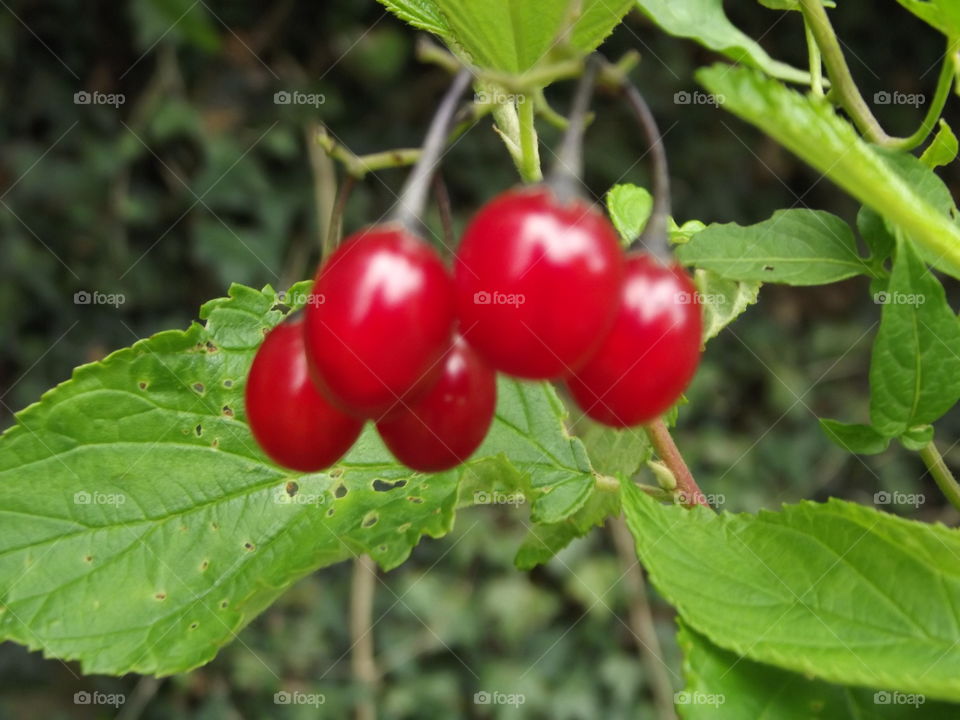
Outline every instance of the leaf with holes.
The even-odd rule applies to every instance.
[[[716,514],[706,509],[660,505],[632,484],[623,486],[623,507],[640,557],[660,593],[676,607],[684,622],[715,644],[742,657],[836,683],[902,691],[950,701],[960,698],[960,562],[960,531],[898,518],[857,504],[834,500],[824,504],[809,502],[757,514]]]
[[[271,464],[255,444],[244,421],[243,380],[265,331],[282,320],[285,308],[270,287],[261,292],[234,285],[229,298],[211,301],[200,311],[207,324],[162,333],[76,370],[72,378],[17,415],[17,423],[0,437],[0,639],[10,639],[54,657],[80,660],[85,673],[176,673],[204,664],[292,583],[315,569],[368,552],[386,569],[402,563],[422,536],[441,537],[452,525],[462,470],[420,476],[395,463],[372,429],[365,432],[343,462],[328,472],[295,476]],[[563,408],[549,385],[503,382],[496,418],[485,447],[465,468],[488,467],[491,475],[515,474],[525,478],[532,498],[546,502],[543,517],[560,521],[585,503],[594,479],[581,444],[563,430]],[[289,297],[304,299],[309,285],[295,286]]]

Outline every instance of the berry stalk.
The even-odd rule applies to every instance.
[[[591,56],[588,60],[576,90],[566,132],[563,138],[558,157],[550,174],[548,184],[561,205],[569,203],[580,195],[581,178],[583,171],[583,139],[586,123],[586,119],[593,93],[597,74],[599,69],[599,57]]]
[[[642,129],[649,145],[652,162],[653,206],[651,216],[639,238],[634,242],[641,245],[662,263],[669,264],[673,261],[667,236],[666,223],[667,217],[671,215],[669,166],[663,140],[654,116],[642,94],[632,82],[625,78],[622,82],[623,96]]]
[[[444,149],[459,99],[470,82],[472,76],[469,70],[463,69],[457,74],[442,100],[430,124],[422,149],[420,157],[403,187],[393,219],[418,235],[423,222],[421,218],[430,190],[433,175]]]

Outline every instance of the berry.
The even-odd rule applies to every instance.
[[[480,445],[487,433],[493,418],[496,402],[496,374],[462,338],[457,337],[443,360],[443,371],[439,380],[427,394],[412,404],[397,408],[377,423],[378,430],[385,443],[399,461],[415,470],[423,472],[437,472],[451,468],[465,461]]]
[[[612,427],[625,427],[649,422],[668,410],[678,399],[694,375],[700,358],[702,319],[695,288],[689,276],[679,267],[665,267],[647,254],[635,253],[627,256],[626,274],[621,301],[614,324],[594,356],[567,384],[576,402],[591,417]]]
[[[261,448],[279,465],[302,472],[316,472],[332,465],[350,449],[362,430],[363,422],[348,416],[333,407],[318,391],[311,381],[304,346],[302,320],[284,322],[270,332],[256,354],[248,376],[245,391],[247,418],[254,436]]]
[[[429,388],[440,374],[442,356],[450,344],[454,321],[452,279],[438,255],[430,246],[397,223],[365,229],[349,237],[319,270],[305,316],[307,352],[317,385],[337,407],[360,418],[379,418],[402,398],[406,401]]]
[[[604,216],[579,199],[561,205],[548,188],[542,187],[507,191],[489,202],[469,224],[457,254],[455,272],[458,318],[465,338],[494,369],[526,379],[553,379],[566,376],[580,367],[591,355],[612,322],[622,282],[623,262],[616,233]]]

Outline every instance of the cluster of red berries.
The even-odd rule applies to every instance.
[[[623,253],[610,221],[581,199],[561,201],[548,185],[506,191],[487,204],[469,224],[456,255],[452,274],[430,246],[400,222],[377,225],[353,234],[321,266],[302,319],[291,319],[270,332],[252,364],[246,390],[246,411],[259,445],[279,464],[304,472],[321,470],[337,461],[354,444],[366,420],[373,420],[383,441],[399,461],[418,471],[437,472],[462,463],[479,447],[489,429],[496,405],[496,371],[524,379],[562,381],[584,413],[609,426],[626,427],[652,421],[675,403],[695,372],[700,354],[702,321],[695,288],[687,274],[642,252]]]

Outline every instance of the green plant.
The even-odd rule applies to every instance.
[[[466,467],[431,477],[399,468],[370,431],[345,461],[328,473],[299,476],[279,471],[252,444],[245,421],[241,384],[264,331],[282,322],[286,312],[274,290],[238,287],[202,309],[204,324],[156,336],[89,366],[24,411],[0,442],[0,579],[0,633],[53,656],[80,659],[86,672],[174,673],[201,664],[289,585],[314,569],[367,552],[387,569],[402,562],[422,535],[441,537],[474,490],[504,489],[528,496],[535,529],[517,559],[528,568],[623,507],[649,575],[682,616],[690,695],[724,696],[730,718],[770,713],[789,718],[796,692],[828,717],[843,717],[854,706],[878,715],[885,709],[863,698],[863,687],[930,697],[917,714],[950,714],[931,700],[957,701],[955,530],[901,520],[849,502],[806,503],[759,515],[720,515],[655,503],[648,493],[692,504],[701,499],[661,422],[628,449],[636,457],[652,448],[666,467],[657,489],[636,490],[633,468],[608,470],[603,449],[567,435],[562,404],[549,386],[500,381],[500,404],[488,439]],[[856,227],[869,251],[861,255],[852,228],[837,216],[793,208],[751,227],[685,224],[671,231],[680,260],[697,269],[709,337],[744,309],[760,283],[818,285],[863,275],[882,306],[871,370],[870,422],[854,425],[824,419],[825,432],[854,453],[877,452],[894,439],[919,452],[952,503],[960,503],[956,484],[936,451],[931,425],[960,398],[957,320],[932,269],[956,278],[960,262],[955,203],[930,167],[954,159],[957,146],[945,124],[919,160],[906,153],[932,130],[954,79],[958,24],[949,2],[902,3],[945,33],[949,47],[933,105],[916,138],[888,138],[865,111],[819,2],[777,3],[801,10],[809,28],[811,73],[776,64],[724,20],[718,2],[641,2],[642,10],[669,32],[722,49],[748,68],[715,66],[697,76],[722,106],[761,128],[863,203]],[[560,2],[527,16],[503,3],[440,1],[395,6],[403,16],[446,40],[456,62],[471,62],[490,98],[540,91],[547,83],[579,74],[583,57],[620,18],[608,16],[610,3],[585,3],[575,24]],[[503,101],[489,108],[523,179],[540,179],[535,120],[550,117],[544,104]],[[646,196],[630,187],[609,194],[610,214],[630,239],[647,220]],[[709,716],[713,707],[690,702],[687,717]],[[786,88],[781,81],[810,83],[809,94]],[[318,504],[289,502],[297,496],[323,498]],[[821,56],[831,83],[829,91],[819,73]],[[839,104],[856,121],[853,126],[836,112]],[[557,38],[556,52],[539,61]]]

